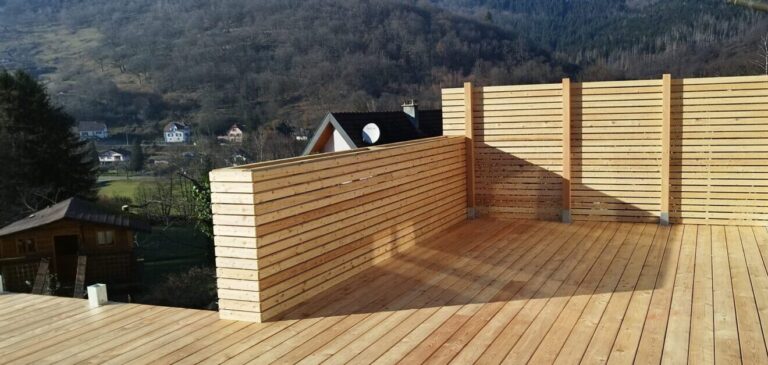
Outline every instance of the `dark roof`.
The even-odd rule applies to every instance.
[[[85,132],[99,132],[103,130],[107,129],[106,124],[100,122],[86,121],[82,121],[78,123],[78,131]]]
[[[112,152],[113,152],[126,156],[130,156],[131,154],[131,152],[125,149],[121,148],[116,148],[114,149],[110,149],[99,152],[99,155],[106,154]]]
[[[27,217],[10,224],[0,230],[0,236],[4,236],[38,227],[64,219],[69,219],[98,224],[108,225],[126,228],[139,231],[151,231],[150,226],[145,222],[123,215],[109,213],[84,200],[77,198],[70,198],[32,214]]]
[[[177,129],[182,130],[188,129],[189,127],[187,124],[178,122],[170,122],[164,127],[164,131],[166,132],[170,131],[174,125]]]
[[[334,118],[358,148],[368,146],[363,140],[362,131],[364,126],[370,123],[376,124],[381,132],[381,136],[376,145],[407,141],[422,138],[433,137],[442,135],[442,110],[418,110],[419,129],[415,128],[409,119],[408,115],[402,111],[386,112],[346,113],[331,113]]]

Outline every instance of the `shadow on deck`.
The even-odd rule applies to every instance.
[[[588,294],[601,290],[610,292],[654,289],[657,282],[663,282],[670,269],[660,270],[662,258],[669,256],[674,244],[668,244],[671,238],[679,240],[682,232],[650,223],[626,223],[580,222],[568,225],[562,223],[523,220],[505,221],[486,218],[463,223],[446,232],[437,234],[426,242],[357,275],[299,306],[297,310],[287,313],[281,319],[293,319],[376,312],[513,301]],[[645,264],[656,265],[655,280],[637,281]],[[677,263],[667,262],[662,266],[674,268]]]

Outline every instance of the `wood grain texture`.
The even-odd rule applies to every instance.
[[[475,168],[476,162],[474,144],[475,139],[474,122],[474,103],[473,86],[471,82],[464,83],[464,98],[465,117],[466,157],[466,167],[465,171],[466,176],[467,196],[467,206],[470,218],[474,218],[476,214],[476,176]]]
[[[462,97],[461,89],[446,89],[443,93],[445,135],[467,135],[466,112],[472,110],[477,202],[479,213],[499,217],[556,220],[562,211],[570,210],[573,220],[600,221],[658,222],[663,217],[673,223],[765,226],[768,221],[768,158],[768,76],[673,79],[666,73],[661,79],[573,83],[474,87],[471,98]]]
[[[4,363],[109,364],[133,364],[392,363],[458,364],[475,363],[577,364],[582,363],[765,363],[768,359],[764,329],[768,319],[767,271],[765,259],[768,255],[768,230],[764,227],[677,225],[668,227],[639,223],[578,222],[568,225],[555,222],[520,220],[503,221],[484,217],[470,221],[459,218],[462,223],[422,241],[410,249],[355,274],[286,313],[286,318],[268,323],[237,322],[218,319],[216,312],[118,303],[91,309],[83,299],[17,294],[0,294],[0,358]]]
[[[562,139],[563,149],[563,169],[562,192],[562,210],[570,212],[572,205],[572,163],[572,140],[571,99],[571,83],[570,79],[563,79],[563,99],[562,103],[563,111],[563,135]]]
[[[220,314],[222,318],[261,322],[272,319],[331,287],[368,268],[406,250],[421,241],[449,227],[466,216],[467,198],[466,162],[467,158],[465,137],[439,137],[430,139],[358,150],[353,153],[319,155],[213,171],[211,176],[214,199],[214,226]]]

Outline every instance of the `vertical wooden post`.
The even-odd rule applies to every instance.
[[[1,293],[5,292],[5,288],[4,281],[2,275],[0,275],[0,293]]]
[[[562,80],[563,118],[563,132],[562,141],[563,153],[562,160],[563,168],[562,175],[562,205],[561,218],[563,223],[571,223],[571,188],[572,172],[571,133],[572,129],[571,116],[571,84],[570,79],[566,78]]]
[[[465,119],[466,153],[467,203],[467,215],[469,219],[473,219],[477,217],[476,206],[475,179],[475,153],[474,138],[473,107],[473,87],[471,82],[465,82],[464,87]]]
[[[661,177],[661,198],[660,221],[660,225],[669,225],[670,221],[669,215],[670,197],[670,191],[671,139],[671,127],[672,79],[670,74],[664,74],[662,85],[663,110],[662,121],[662,136]]]

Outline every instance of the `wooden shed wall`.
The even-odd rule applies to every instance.
[[[256,321],[268,320],[372,265],[466,218],[465,142],[463,138],[438,138],[352,151],[249,166],[245,168],[216,170],[211,173],[220,311],[223,318]]]
[[[125,228],[108,225],[97,224],[67,219],[64,219],[44,226],[20,232],[0,238],[0,258],[12,258],[21,255],[17,252],[16,243],[22,239],[34,239],[37,251],[32,255],[37,256],[52,256],[54,252],[54,237],[71,235],[78,236],[81,254],[101,254],[130,252],[133,248],[133,232]],[[114,244],[99,245],[97,235],[98,231],[114,231]]]
[[[560,84],[478,87],[443,89],[444,135],[465,136],[472,140],[475,165],[470,201],[475,196],[478,211],[489,215],[522,218],[557,219],[565,211],[576,220],[658,221],[665,215],[672,222],[765,225],[768,221],[768,106],[768,76],[672,79],[667,76],[659,80],[571,83],[567,80]]]

